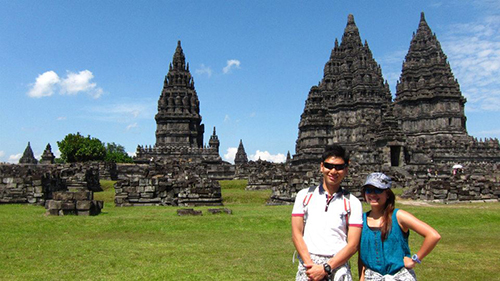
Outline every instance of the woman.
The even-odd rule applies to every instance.
[[[360,280],[417,280],[413,268],[423,260],[433,249],[441,238],[438,232],[427,224],[421,221],[406,211],[395,209],[395,196],[391,189],[391,179],[383,173],[371,173],[367,178],[362,190],[363,196],[372,209],[363,215],[363,225],[360,246],[358,265]],[[411,255],[408,243],[409,229],[414,231],[425,238],[420,248],[415,254]]]

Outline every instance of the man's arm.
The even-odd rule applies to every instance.
[[[359,242],[361,236],[361,232],[362,228],[355,226],[350,226],[349,228],[347,241],[348,241],[347,245],[338,252],[335,256],[331,258],[328,262],[332,269],[336,269],[337,267],[341,266],[347,262],[356,252],[358,250]],[[323,265],[314,265],[306,271],[308,277],[314,280],[322,280],[326,275]]]
[[[307,268],[308,264],[310,267],[313,263],[304,240],[303,238],[304,224],[304,220],[303,216],[292,216],[291,224],[292,226],[292,240],[296,249],[304,264]]]

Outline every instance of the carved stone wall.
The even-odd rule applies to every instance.
[[[170,205],[177,206],[211,206],[222,205],[221,189],[219,183],[215,180],[210,179],[207,172],[207,164],[197,163],[191,163],[180,161],[174,161],[163,164],[153,163],[151,165],[145,164],[122,164],[118,165],[118,177],[119,181],[115,184],[115,206],[162,206]]]
[[[257,161],[251,161],[244,164],[238,165],[239,178],[245,177],[242,175],[247,175],[248,179],[248,183],[245,190],[254,190],[273,189],[273,187],[279,186],[284,184],[288,182],[288,174],[289,164],[283,163],[273,163],[266,161],[259,160]]]
[[[102,191],[99,181],[99,171],[97,165],[91,164],[72,164],[30,165],[22,164],[18,165],[10,164],[0,164],[0,203],[27,203],[39,205],[44,205],[47,200],[52,199],[52,193],[58,191],[70,191],[74,192],[83,191]]]

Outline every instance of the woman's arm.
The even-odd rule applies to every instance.
[[[408,212],[403,210],[399,210],[396,215],[399,223],[403,231],[413,230],[424,238],[424,240],[420,248],[416,253],[419,259],[421,260],[427,256],[434,248],[437,244],[441,238],[440,234],[433,228],[424,222],[420,220]],[[413,268],[416,263],[412,260],[408,258],[405,258],[405,267],[409,268]]]
[[[359,281],[364,281],[364,278],[365,266],[361,259],[360,254],[358,249],[358,271]]]

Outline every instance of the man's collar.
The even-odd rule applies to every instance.
[[[342,195],[343,191],[343,190],[342,186],[340,186],[336,193],[335,192],[334,197],[338,197],[338,196]],[[319,192],[320,194],[324,194],[327,193],[323,186],[323,183],[320,183],[319,188]]]

